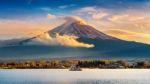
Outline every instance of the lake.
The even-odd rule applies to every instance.
[[[69,71],[66,69],[0,69],[0,84],[150,84],[150,70],[146,69],[83,69],[83,71]]]

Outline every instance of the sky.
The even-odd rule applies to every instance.
[[[105,33],[125,40],[136,41],[146,43],[150,43],[150,0],[0,0],[0,39],[10,39],[14,38],[31,37],[41,33],[44,31],[47,31],[63,23],[64,21],[63,17],[73,16],[77,16],[83,19],[89,24],[93,26],[97,29]]]

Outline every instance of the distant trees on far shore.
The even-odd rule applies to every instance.
[[[67,69],[71,67],[73,65],[77,65],[81,67],[82,68],[93,68],[108,69],[118,69],[131,68],[135,69],[133,68],[150,68],[150,62],[148,61],[143,61],[131,62],[124,60],[119,60],[115,61],[111,60],[29,60],[27,61],[21,61],[17,62],[19,61],[11,62],[13,61],[9,62],[0,62],[0,68],[5,69]]]

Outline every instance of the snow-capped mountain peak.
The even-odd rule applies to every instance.
[[[99,31],[93,27],[89,25],[88,24],[87,22],[82,19],[78,17],[66,17],[65,20],[66,18],[66,22],[63,24],[47,32],[52,36],[53,36],[57,33],[61,35],[72,35],[76,36],[80,38],[80,37],[83,38],[99,39],[116,39]]]

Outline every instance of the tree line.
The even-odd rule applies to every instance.
[[[26,61],[14,61],[4,62],[6,61],[0,62],[0,68],[3,69],[67,69],[71,67],[73,65],[77,65],[81,67],[82,68],[93,68],[108,69],[117,69],[124,68],[122,69],[127,68],[150,68],[150,62],[148,61],[141,61],[131,62],[124,60],[112,61],[114,60],[39,60],[41,61],[37,60],[30,60]]]

